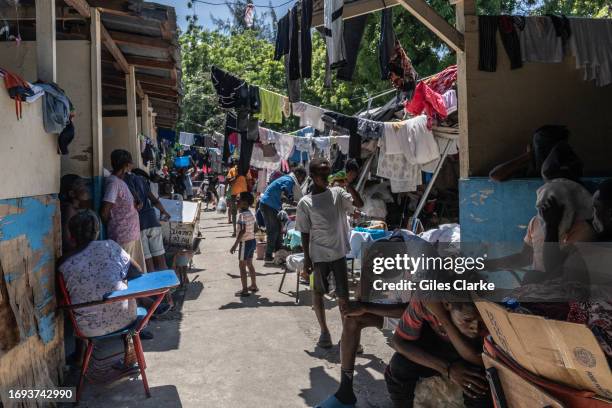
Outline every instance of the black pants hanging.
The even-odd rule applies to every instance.
[[[301,78],[311,78],[312,74],[312,51],[311,28],[312,22],[313,4],[312,0],[302,0],[301,29],[300,33],[301,47],[300,51],[301,63]]]
[[[381,80],[388,80],[390,72],[388,64],[394,51],[395,41],[396,39],[393,27],[393,19],[392,8],[387,8],[382,10],[381,21],[381,32],[378,46],[379,48],[379,61],[381,76]]]
[[[344,22],[344,29],[343,33],[346,51],[346,64],[339,68],[337,75],[338,80],[351,81],[353,77],[356,66],[360,45],[368,18],[368,14],[364,15],[352,18]]]
[[[254,141],[248,139],[247,132],[240,132],[241,141],[240,148],[240,153],[238,165],[238,171],[239,175],[246,176],[250,169],[250,163],[254,145]]]

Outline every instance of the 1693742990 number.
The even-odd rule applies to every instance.
[[[42,389],[11,389],[11,388],[3,390],[3,393],[6,400],[11,400],[16,402],[21,401],[57,402],[76,402],[76,391],[74,387],[56,387],[58,388]]]

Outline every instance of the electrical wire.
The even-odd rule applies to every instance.
[[[238,3],[232,2],[220,2],[222,3],[211,2],[204,0],[191,0],[192,3],[198,3],[215,6],[232,5],[238,5]],[[290,0],[281,4],[273,6],[269,5],[263,5],[253,4],[253,6],[261,8],[266,8],[273,9],[285,6],[288,4],[292,3],[296,0]],[[249,3],[247,4],[251,4],[253,3]]]

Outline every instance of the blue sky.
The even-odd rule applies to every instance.
[[[230,17],[226,5],[214,6],[197,3],[195,5],[196,14],[198,15],[200,24],[207,28],[212,28],[211,14],[218,18],[226,19]],[[177,15],[177,22],[183,31],[186,26],[186,16],[193,14],[193,9],[189,9],[187,6],[187,0],[152,0],[155,2],[175,7]],[[280,18],[292,4],[287,5],[276,9],[277,14]],[[272,0],[272,5],[285,3],[287,0]],[[255,4],[268,4],[268,0],[260,0],[258,1],[254,1]],[[223,3],[225,0],[208,0],[213,3]],[[262,12],[268,9],[261,9]],[[256,7],[256,13],[258,12],[258,8]]]

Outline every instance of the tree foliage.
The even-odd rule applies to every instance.
[[[232,17],[227,21],[216,20],[216,30],[205,29],[198,25],[197,19],[190,19],[187,31],[181,35],[184,95],[179,129],[201,133],[222,132],[224,127],[224,113],[217,104],[217,97],[210,79],[210,67],[216,65],[252,83],[280,93],[287,94],[283,61],[273,61],[274,47],[272,24],[276,24],[276,16],[273,11],[268,14],[256,11],[254,27],[248,28],[244,23],[244,9],[248,0],[234,0],[228,4]],[[302,100],[329,109],[349,114],[353,114],[367,105],[368,97],[389,89],[389,82],[381,80],[378,59],[378,41],[380,30],[380,12],[370,14],[358,56],[358,63],[352,83],[333,79],[333,86],[329,88],[324,87],[326,49],[322,37],[316,30],[312,31],[313,45],[312,78],[302,81]],[[414,17],[399,7],[393,10],[396,35],[410,57],[417,72],[423,77],[436,73],[455,62],[455,55],[444,43]],[[478,14],[544,14],[549,13],[598,17],[608,17],[612,11],[608,0],[477,0]],[[452,25],[455,18],[454,9],[447,0],[429,0],[429,4]],[[298,123],[293,119],[276,128],[280,130],[294,130]],[[387,100],[383,99],[373,103],[376,107]]]

